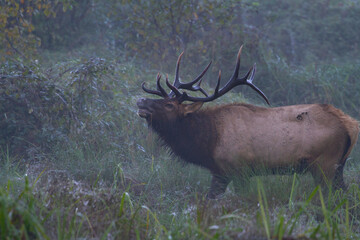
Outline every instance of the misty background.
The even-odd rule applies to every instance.
[[[4,103],[0,109],[1,115],[12,113],[21,117],[14,126],[2,120],[1,140],[3,147],[14,134],[26,135],[23,128],[43,128],[44,124],[59,129],[61,134],[78,128],[80,115],[95,115],[92,111],[101,106],[108,114],[111,110],[108,101],[121,91],[127,91],[134,96],[139,92],[141,82],[146,81],[153,85],[157,73],[174,75],[176,59],[185,50],[180,72],[183,81],[194,79],[210,61],[214,62],[203,80],[211,93],[216,83],[218,71],[222,71],[222,84],[231,76],[239,46],[244,45],[240,70],[245,73],[256,62],[257,68],[255,83],[267,96],[273,106],[308,103],[330,103],[356,118],[360,118],[359,50],[360,36],[360,2],[355,0],[338,1],[322,0],[312,2],[296,1],[217,1],[213,0],[195,1],[114,1],[82,0],[78,1],[58,0],[27,1],[3,0],[0,13],[0,41],[2,88],[0,99]],[[252,103],[263,104],[262,100],[248,88],[242,87],[236,89]],[[38,122],[29,124],[29,119],[38,117]],[[128,109],[135,102],[126,102]],[[44,122],[43,115],[49,118]],[[53,119],[56,111],[57,119]],[[63,122],[59,123],[59,116]]]
[[[211,60],[212,64],[204,78],[203,86],[211,95],[221,69],[223,85],[233,73],[238,49],[244,44],[241,59],[240,75],[245,74],[255,62],[257,69],[254,82],[268,97],[272,106],[311,103],[330,103],[359,120],[360,113],[360,0],[318,0],[314,1],[292,0],[253,1],[247,0],[192,0],[188,1],[168,0],[0,0],[0,182],[5,185],[13,182],[20,187],[25,175],[40,180],[37,201],[44,212],[34,211],[51,217],[41,218],[49,236],[61,239],[56,233],[68,232],[72,235],[98,238],[109,231],[116,237],[134,238],[134,232],[139,231],[139,236],[153,238],[160,236],[158,228],[164,228],[181,238],[186,224],[192,229],[192,219],[177,217],[179,224],[174,227],[169,215],[185,208],[179,200],[195,202],[193,194],[205,192],[210,180],[209,173],[195,167],[178,164],[156,141],[156,136],[147,130],[145,123],[137,115],[136,99],[149,96],[141,90],[141,83],[145,81],[150,88],[155,88],[155,80],[158,72],[173,79],[178,55],[184,51],[180,71],[182,81],[187,82],[198,76]],[[234,89],[213,104],[237,102],[265,105],[264,100],[248,87],[243,86]],[[140,208],[145,205],[160,217],[149,224],[149,212],[135,211],[130,208],[115,216],[119,203],[126,201]],[[348,182],[359,178],[359,143],[345,173]],[[203,232],[214,233],[206,227],[219,223],[223,213],[203,210],[207,221],[198,223]],[[273,189],[267,193],[275,197],[284,196],[284,183],[278,186],[270,183]],[[252,197],[228,201],[245,201],[249,209],[258,206],[249,199],[258,199],[256,186]],[[85,182],[79,185],[79,195],[69,194],[74,185],[61,178]],[[359,225],[359,204],[355,200],[353,216],[355,226]],[[85,185],[95,191],[107,191],[83,197]],[[70,218],[74,221],[73,229],[56,221]],[[64,208],[68,209],[67,215],[52,216],[53,212]],[[75,224],[86,216],[89,224]],[[93,205],[84,205],[83,200],[89,198]],[[75,206],[82,211],[82,216],[74,212]],[[238,230],[229,227],[229,236]],[[45,170],[46,182],[39,177]],[[105,213],[95,210],[104,208]],[[304,231],[301,224],[298,232]]]

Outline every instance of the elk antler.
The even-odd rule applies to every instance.
[[[212,62],[210,62],[199,76],[192,81],[188,83],[184,83],[180,82],[179,75],[179,70],[181,58],[184,52],[182,52],[178,58],[177,63],[175,74],[174,84],[172,86],[168,81],[168,76],[166,76],[166,82],[169,87],[172,91],[168,94],[166,92],[162,87],[160,83],[161,76],[158,72],[157,79],[157,90],[152,90],[145,87],[145,82],[142,83],[142,89],[146,92],[152,94],[158,95],[158,96],[166,98],[170,98],[174,96],[179,97],[180,97],[184,94],[177,89],[185,89],[193,91],[200,91],[207,97],[208,95],[205,90],[200,87],[201,81],[202,83],[202,78],[205,74],[209,68]],[[198,82],[198,83],[195,87],[194,84]]]
[[[161,77],[160,73],[158,73],[157,78],[157,90],[152,90],[145,87],[145,82],[142,83],[142,89],[146,92],[148,93],[157,95],[161,97],[168,98],[169,96],[166,92],[162,87],[160,84],[160,81]]]
[[[180,102],[186,101],[199,102],[199,101],[203,102],[207,102],[212,101],[220,97],[225,94],[233,88],[239,85],[248,85],[264,98],[264,99],[270,106],[269,100],[261,90],[252,83],[256,70],[256,64],[253,65],[245,76],[241,78],[238,78],[239,71],[240,65],[240,58],[243,46],[241,46],[237,56],[237,60],[234,72],[232,76],[223,88],[219,89],[221,78],[221,71],[219,71],[219,75],[217,84],[214,91],[213,95],[204,97],[204,98],[199,97],[195,97],[189,96],[185,91],[182,95],[175,84],[171,85],[168,81],[166,82],[168,86],[176,95],[179,99]],[[200,75],[201,77],[207,69]],[[196,79],[189,83],[193,83]]]
[[[212,62],[210,62],[199,76],[192,81],[188,83],[184,83],[180,82],[179,76],[179,72],[180,62],[184,52],[182,52],[179,56],[177,62],[174,81],[173,86],[178,89],[185,89],[193,91],[201,91],[207,98],[208,96],[208,95],[205,90],[200,87],[201,81],[202,83],[202,78],[205,74],[209,68]],[[177,97],[178,96],[172,88],[172,92],[168,95],[172,97],[174,93]],[[196,86],[193,85],[196,83],[199,82]]]
[[[245,76],[241,78],[238,77],[239,73],[240,65],[240,58],[243,46],[241,46],[238,53],[237,58],[236,64],[234,72],[232,76],[226,84],[219,90],[220,83],[221,79],[221,71],[219,71],[218,81],[213,94],[209,97],[205,90],[200,87],[201,82],[203,77],[211,65],[211,61],[199,76],[190,82],[188,83],[184,83],[180,82],[179,75],[179,71],[180,63],[183,53],[183,51],[178,58],[176,67],[174,83],[170,84],[168,80],[168,76],[166,76],[166,84],[172,90],[169,94],[161,87],[160,82],[161,75],[159,73],[157,76],[157,90],[150,90],[145,87],[145,81],[142,85],[143,90],[148,93],[157,95],[161,97],[167,98],[171,98],[173,97],[177,98],[180,103],[184,101],[200,102],[209,102],[214,100],[222,96],[228,92],[235,87],[241,85],[248,85],[264,98],[268,105],[270,105],[268,98],[265,95],[259,88],[252,83],[253,81],[256,70],[256,64],[253,65]],[[181,93],[179,89],[184,89],[192,91],[200,91],[207,97],[194,97],[190,96],[185,92]],[[199,83],[195,86],[193,85]]]

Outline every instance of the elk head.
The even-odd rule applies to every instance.
[[[256,64],[253,65],[244,77],[239,78],[240,59],[242,48],[241,46],[238,53],[235,69],[233,75],[225,85],[225,86],[220,89],[221,71],[219,71],[218,81],[213,94],[210,97],[205,90],[201,86],[202,78],[210,67],[211,61],[200,75],[189,83],[184,83],[179,80],[179,69],[181,58],[183,54],[182,52],[177,61],[174,84],[170,84],[167,76],[166,79],[166,85],[170,88],[171,92],[168,94],[160,84],[161,74],[157,75],[157,90],[152,90],[145,87],[145,81],[142,85],[142,88],[145,92],[162,97],[162,99],[139,99],[137,102],[139,116],[147,120],[148,124],[152,125],[157,123],[162,124],[168,123],[180,119],[184,118],[200,109],[204,102],[210,102],[222,96],[235,87],[239,85],[247,85],[254,89],[259,94],[263,97],[266,102],[270,105],[268,99],[262,91],[252,83],[256,70]],[[189,95],[185,92],[180,92],[180,89],[195,91],[199,91],[206,96],[204,97],[194,97]],[[194,102],[191,104],[183,104],[184,101]]]

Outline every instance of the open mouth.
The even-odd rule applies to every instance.
[[[146,109],[139,109],[137,113],[140,117],[145,118],[149,118],[151,116],[151,112]]]
[[[137,101],[137,105],[139,109],[138,110],[137,114],[142,118],[150,119],[148,118],[150,118],[152,114],[151,110],[148,109],[148,105],[146,103],[146,99],[140,99]]]

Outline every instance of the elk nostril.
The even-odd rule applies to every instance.
[[[144,104],[146,99],[145,98],[141,98],[137,100],[137,105],[140,106]]]

